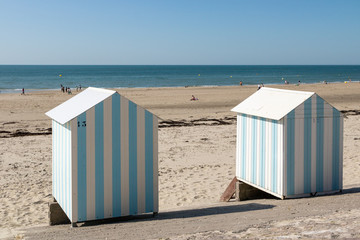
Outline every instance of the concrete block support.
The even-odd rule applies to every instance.
[[[60,206],[57,202],[49,202],[49,225],[70,224],[70,221]]]
[[[241,201],[255,199],[263,198],[268,196],[268,194],[252,186],[240,181],[237,181],[235,187],[235,200],[237,201]]]

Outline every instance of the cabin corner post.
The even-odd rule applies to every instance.
[[[158,184],[159,186],[158,179],[158,119],[155,115],[153,118],[153,178],[154,190],[153,188],[154,196],[154,204],[153,211],[154,213],[158,213],[159,209],[159,196],[158,191],[159,193],[159,189]]]
[[[77,118],[75,118],[70,122],[71,130],[71,145],[72,153],[71,160],[72,158],[71,169],[71,204],[72,208],[71,213],[71,222],[75,224],[78,220],[78,194],[77,196],[78,188],[78,152],[77,143],[78,139],[77,132],[78,125],[77,122]]]

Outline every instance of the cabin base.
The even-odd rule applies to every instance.
[[[235,187],[235,200],[237,201],[241,201],[255,199],[266,198],[270,195],[269,194],[259,189],[252,186],[241,181],[237,181]]]
[[[48,213],[49,219],[49,225],[51,226],[53,225],[68,224],[70,223],[70,221],[65,213],[57,202],[49,202],[48,207],[49,205],[49,215]]]
[[[307,197],[321,196],[326,195],[330,195],[343,192],[342,191],[342,189],[319,192],[305,193],[301,194],[287,195],[281,195],[273,192],[269,190],[265,189],[250,182],[248,182],[242,179],[237,179],[237,184],[244,183],[238,187],[236,187],[235,191],[243,191],[243,193],[239,193],[240,195],[240,200],[241,200],[245,193],[244,201],[245,199],[247,200],[248,199],[246,195],[247,194],[253,195],[254,197],[259,198],[266,198],[270,196],[273,197],[277,197],[283,200],[286,199],[302,198]],[[256,191],[258,191],[262,192],[263,196],[256,197],[257,195]],[[255,198],[250,198],[253,199]]]
[[[105,218],[101,219],[89,220],[77,222],[72,222],[71,224],[71,228],[77,227],[90,226],[105,224],[113,223],[117,223],[123,221],[127,221],[131,220],[140,219],[155,218],[158,214],[158,212],[152,212],[148,213],[145,213],[137,215],[131,215],[115,217]]]
[[[220,201],[225,202],[227,202],[235,196],[235,201],[241,201],[254,199],[267,198],[271,195],[266,192],[240,180],[237,179],[237,177],[234,177],[220,198]]]
[[[309,197],[322,196],[329,195],[333,195],[339,193],[343,192],[342,191],[342,189],[337,190],[330,191],[318,192],[308,193],[292,195],[288,196],[284,196],[284,198],[289,199],[300,198]]]

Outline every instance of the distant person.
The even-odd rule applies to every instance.
[[[22,91],[21,95],[25,95],[25,91],[23,87],[22,89]]]
[[[243,82],[241,80],[239,84],[241,87],[243,84]]]
[[[261,85],[259,83],[258,86],[257,90],[260,90],[261,89]]]
[[[72,93],[70,88],[67,88],[67,92],[69,95],[72,94]]]
[[[79,84],[79,89],[81,92],[81,84]]]
[[[195,101],[200,99],[196,98],[193,94],[190,100],[191,101]]]
[[[264,85],[265,84],[261,83],[262,87],[264,87]]]

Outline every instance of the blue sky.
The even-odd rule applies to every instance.
[[[360,0],[297,0],[242,0],[232,1],[190,0],[174,1],[170,0],[118,1],[74,1],[0,0],[0,64],[118,64],[123,65],[191,64],[271,65],[276,64],[360,64]]]

